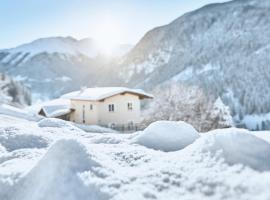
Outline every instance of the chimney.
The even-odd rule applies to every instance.
[[[86,86],[82,86],[80,89],[80,93],[82,93],[88,88]]]

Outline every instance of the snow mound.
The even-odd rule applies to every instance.
[[[252,134],[255,135],[255,136],[260,138],[270,143],[270,132],[268,131],[260,131],[254,132],[253,130]]]
[[[87,199],[105,199],[105,195],[98,190],[94,185],[85,185],[83,181],[80,177],[80,173],[91,170],[93,167],[97,167],[100,165],[94,161],[83,145],[75,140],[67,140],[63,139],[58,141],[54,144],[51,147],[48,151],[35,167],[19,182],[18,182],[14,199],[27,200],[43,200],[47,199],[54,200],[64,199],[68,200]]]
[[[37,121],[41,119],[43,118],[39,116],[34,114],[30,114],[30,113],[22,109],[14,107],[15,106],[5,105],[7,104],[4,104],[0,105],[0,114],[6,115],[18,118],[25,119],[31,121]]]
[[[190,125],[184,122],[157,121],[151,124],[141,133],[136,137],[133,140],[134,143],[142,145],[146,147],[167,152],[180,150],[184,148],[194,142],[199,136],[198,132]]]
[[[42,128],[46,127],[59,128],[65,128],[71,130],[77,131],[81,131],[82,130],[72,125],[72,123],[59,119],[53,118],[45,118],[38,122],[38,126]]]
[[[222,130],[218,130],[212,131],[203,136],[194,143],[194,148],[198,149],[201,148],[202,152],[209,152],[215,156],[219,159],[223,159],[229,164],[242,164],[250,167],[256,170],[261,171],[265,171],[270,170],[270,144],[262,139],[255,136],[244,130],[239,130],[232,128],[233,129]]]
[[[8,151],[13,151],[18,149],[35,148],[45,148],[47,147],[49,142],[47,138],[36,135],[26,134],[18,134],[16,133],[16,129],[12,129],[8,127],[6,128],[1,128],[0,131],[0,147],[1,145]],[[1,149],[0,151],[1,153]]]

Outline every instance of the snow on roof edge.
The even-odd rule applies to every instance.
[[[118,94],[127,93],[131,93],[139,96],[143,96],[143,98],[153,98],[155,97],[151,94],[147,93],[140,89],[131,89],[124,87],[98,87],[94,88],[88,88],[76,91],[75,91],[62,95],[60,98],[66,99],[81,100],[100,101]]]

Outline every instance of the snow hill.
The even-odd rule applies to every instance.
[[[85,132],[69,122],[55,119],[43,119],[37,122],[5,115],[0,115],[0,199],[7,200],[17,199],[22,200],[43,200],[47,199],[54,200],[66,199],[71,200],[124,200],[128,199],[133,200],[159,199],[164,200],[170,199],[197,200],[229,200],[233,199],[244,200],[248,199],[259,200],[268,200],[270,196],[269,186],[270,182],[270,162],[269,157],[270,153],[269,132],[264,132],[261,140],[261,133],[255,133],[240,129],[229,129],[217,130],[204,134],[200,134],[190,125],[183,122],[157,122],[151,125],[144,131],[131,134],[99,133],[93,133]]]
[[[0,50],[0,72],[4,72],[12,76],[17,80],[23,81],[26,84],[32,89],[34,101],[40,99],[48,99],[59,96],[65,92],[77,89],[84,85],[91,85],[95,83],[97,78],[104,73],[105,66],[114,59],[120,57],[126,53],[131,49],[131,45],[119,45],[114,47],[112,55],[106,55],[95,40],[88,38],[80,40],[77,40],[71,37],[52,37],[50,38],[42,38],[26,44],[21,45],[15,48]]]
[[[229,105],[235,120],[238,123],[244,123],[252,129],[263,128],[270,128],[270,119],[268,113],[270,113],[270,70],[269,66],[270,60],[269,54],[270,50],[270,18],[268,14],[270,9],[270,0],[236,0],[227,3],[211,4],[189,13],[182,16],[167,25],[155,28],[147,33],[125,58],[122,63],[122,67],[120,75],[121,79],[129,85],[150,90],[156,88],[158,85],[170,82],[178,82],[198,86],[205,89],[209,93],[221,98],[226,105]],[[249,124],[252,120],[257,122]]]

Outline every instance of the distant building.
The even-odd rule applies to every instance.
[[[101,87],[99,88],[86,88],[79,91],[72,92],[64,95],[58,100],[54,100],[42,106],[39,112],[42,116],[59,118],[77,123],[93,125],[98,125],[110,127],[112,128],[117,127],[131,127],[139,123],[140,119],[141,107],[140,100],[145,99],[150,99],[154,97],[150,94],[148,94],[141,90],[137,89],[132,89],[121,87]]]

